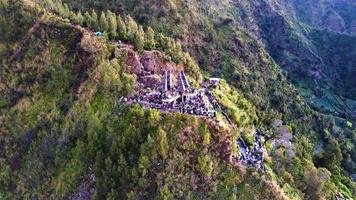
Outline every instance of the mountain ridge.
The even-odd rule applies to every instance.
[[[335,117],[322,115],[310,109],[298,91],[288,82],[278,64],[264,46],[244,28],[232,26],[235,18],[231,16],[236,10],[231,9],[229,14],[206,11],[203,5],[214,5],[208,9],[216,9],[223,5],[230,5],[228,1],[194,2],[187,4],[180,1],[160,1],[157,7],[149,1],[134,1],[122,6],[100,2],[93,6],[80,1],[63,4],[59,1],[35,2],[39,11],[22,13],[25,6],[19,0],[9,1],[12,8],[2,7],[0,21],[15,27],[23,21],[12,20],[12,15],[22,14],[32,19],[20,32],[25,33],[42,13],[52,12],[29,37],[23,48],[14,48],[12,60],[3,59],[2,63],[0,88],[5,95],[0,98],[1,132],[0,140],[6,144],[0,148],[0,164],[3,171],[0,175],[0,197],[5,199],[22,198],[69,198],[77,195],[82,185],[89,184],[90,198],[99,199],[137,199],[152,198],[163,199],[190,198],[205,199],[209,198],[276,199],[311,199],[352,198],[355,193],[355,183],[348,177],[354,168],[353,123],[344,119],[334,121]],[[161,113],[154,109],[144,109],[137,105],[122,105],[118,99],[133,90],[137,74],[133,68],[142,61],[138,58],[151,48],[148,44],[148,25],[152,26],[155,33],[154,42],[158,53],[157,64],[161,59],[173,66],[183,64],[192,84],[199,84],[201,78],[216,76],[224,78],[214,94],[225,107],[227,114],[239,125],[235,131],[220,118],[207,120],[188,115],[168,113]],[[235,141],[241,137],[251,146],[255,131],[261,132],[267,138],[263,152],[266,168],[264,172],[248,167],[231,165],[230,159],[241,151]],[[110,18],[114,13],[120,16],[133,35],[116,35],[108,30],[103,37],[95,36],[95,32],[106,30],[106,18]],[[97,22],[88,17],[80,21],[87,8],[97,9],[97,14],[90,10],[90,16],[97,16]],[[11,47],[18,38],[11,40],[1,38],[0,42]],[[189,16],[199,17],[186,24],[184,19]],[[115,5],[111,13],[104,9],[107,5]],[[15,11],[10,15],[4,8]],[[134,3],[136,11],[129,10]],[[5,29],[6,35],[11,35],[9,29]],[[191,57],[181,49],[189,50]],[[130,16],[141,22],[138,25]],[[88,181],[95,177],[94,184]],[[164,36],[161,32],[177,39]],[[132,31],[136,23],[137,31]],[[172,20],[177,24],[171,27]],[[124,12],[115,12],[115,8]],[[142,46],[142,29],[144,34]],[[122,27],[116,30],[122,32]]]

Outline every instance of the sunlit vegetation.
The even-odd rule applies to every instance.
[[[331,118],[323,116],[309,108],[285,78],[279,67],[257,42],[244,31],[230,25],[231,19],[215,17],[220,13],[204,11],[196,1],[186,8],[181,1],[164,1],[160,7],[150,1],[116,1],[124,7],[107,7],[115,1],[73,1],[66,4],[56,0],[37,1],[27,0],[0,0],[0,56],[4,53],[9,56],[0,62],[0,199],[69,199],[81,189],[81,185],[89,182],[95,176],[93,199],[312,199],[333,199],[338,192],[350,198],[355,196],[355,183],[350,180],[346,171],[354,171],[355,139],[354,122],[334,122]],[[125,105],[117,99],[130,93],[134,88],[137,76],[130,73],[125,64],[126,54],[114,54],[116,46],[111,43],[120,41],[132,45],[137,54],[151,50],[158,50],[171,62],[184,65],[190,80],[198,85],[203,69],[206,76],[214,75],[226,78],[212,91],[224,111],[237,127],[232,127],[220,112],[214,120],[174,113],[162,113],[153,109],[144,109],[138,105]],[[231,156],[240,153],[235,141],[241,136],[251,147],[256,129],[271,139],[266,141],[265,172],[231,163]],[[283,138],[282,132],[288,134],[290,145],[275,147],[272,140]],[[280,127],[272,127],[275,119],[283,121]],[[104,37],[93,35],[96,31],[104,32]],[[188,33],[188,38],[179,38],[178,34]],[[29,32],[39,18],[38,27]],[[194,15],[191,21],[185,20]]]
[[[256,113],[255,108],[248,100],[243,97],[243,95],[236,90],[230,88],[228,84],[224,81],[221,81],[219,87],[214,89],[213,92],[218,101],[221,105],[227,109],[228,113],[234,121],[238,127],[246,127],[247,125],[256,124],[258,120]]]

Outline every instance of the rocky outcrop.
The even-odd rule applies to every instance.
[[[155,74],[151,75],[143,76],[141,82],[145,85],[153,86],[158,85],[159,85],[159,84],[161,81],[161,79],[159,75]]]
[[[126,58],[125,65],[126,63],[125,70],[126,72],[135,74],[139,75],[142,74],[143,70],[143,65],[141,64],[139,56],[133,49],[129,48],[116,48],[114,53],[116,58],[118,58],[124,55]]]
[[[173,64],[167,60],[161,52],[157,51],[145,51],[142,55],[140,60],[145,70],[157,74],[157,73],[161,73],[164,71],[170,71],[173,73],[177,73],[183,69],[177,65]]]
[[[124,55],[126,59],[125,63],[126,65],[124,70],[129,73],[132,73],[138,75],[143,75],[144,71],[148,72],[152,74],[161,74],[166,71],[170,71],[174,74],[178,74],[178,72],[184,70],[184,67],[181,65],[177,65],[168,60],[163,53],[155,50],[149,51],[145,51],[141,54],[138,54],[133,48],[129,46],[125,46],[121,44],[117,47],[113,53],[114,57],[118,58]]]
[[[142,56],[141,59],[141,61],[143,65],[145,70],[155,73],[157,73],[162,67],[165,63],[166,62],[162,59],[162,55],[160,52],[156,51],[145,51]]]

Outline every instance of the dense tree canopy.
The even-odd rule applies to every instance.
[[[356,133],[353,125],[343,121],[339,122],[311,110],[287,81],[275,62],[255,39],[232,24],[231,20],[218,20],[218,11],[214,12],[215,18],[195,1],[188,5],[179,1],[76,1],[64,3],[58,0],[0,0],[0,56],[2,56],[0,74],[0,199],[69,199],[88,191],[93,199],[334,199],[339,193],[349,198],[355,197],[355,186],[344,169],[354,171]],[[214,75],[226,78],[220,80],[220,85],[209,90],[222,108],[214,119],[174,113],[162,113],[154,109],[145,109],[137,104],[127,105],[120,100],[132,92],[139,77],[133,72],[132,59],[138,62],[150,50],[155,56],[152,61],[174,67],[184,68],[192,85],[199,85],[201,80]],[[241,150],[236,141],[241,137],[252,147],[256,130],[268,138],[264,143],[264,172],[235,162],[234,158]],[[220,67],[215,70],[207,69],[201,70],[210,59]],[[156,24],[146,22],[152,17],[157,17]],[[94,35],[98,31],[106,32],[104,37]],[[187,53],[186,49],[190,50],[194,57]],[[226,116],[231,119],[232,123],[227,122]],[[188,41],[195,45],[189,46]]]

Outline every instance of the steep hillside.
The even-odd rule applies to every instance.
[[[29,198],[42,199],[75,198],[82,197],[101,199],[105,198],[114,199],[180,198],[185,197],[205,199],[210,198],[229,198],[237,195],[254,197],[262,199],[277,198],[283,199],[287,198],[273,176],[261,178],[262,173],[252,169],[248,171],[242,166],[230,163],[231,156],[239,151],[233,144],[238,134],[228,126],[222,126],[211,120],[206,120],[179,114],[162,114],[154,110],[144,110],[138,106],[125,106],[117,103],[118,97],[124,96],[131,90],[135,80],[135,74],[129,74],[135,57],[113,52],[126,52],[106,42],[104,38],[97,37],[90,31],[51,14],[39,12],[29,29],[16,44],[17,48],[9,53],[9,59],[3,60],[1,74],[1,89],[4,93],[1,98],[1,158],[0,163],[2,170],[0,176],[1,186],[0,195],[1,199],[18,199]]]
[[[123,1],[115,1],[115,6],[110,6],[114,2],[98,3],[84,1],[68,2],[74,8],[103,10],[110,9],[119,11],[124,10],[143,24],[151,25],[157,30],[172,36],[180,41],[184,49],[190,52],[198,61],[201,67],[219,76],[223,76],[230,80],[240,80],[244,82],[254,79],[264,79],[255,73],[258,77],[248,78],[251,74],[246,73],[239,63],[246,63],[245,49],[252,49],[265,48],[267,52],[282,68],[286,74],[288,79],[298,89],[300,93],[310,104],[314,108],[327,114],[331,113],[349,119],[354,119],[354,111],[355,97],[352,92],[356,87],[345,74],[354,75],[355,66],[351,59],[355,50],[354,37],[322,30],[323,35],[330,35],[323,37],[336,38],[332,41],[328,40],[334,51],[330,52],[330,46],[317,45],[321,38],[317,27],[309,27],[299,21],[292,13],[295,13],[294,3],[289,1],[208,1],[204,2],[194,1],[187,2],[181,1],[166,1],[154,2],[137,0],[130,3]],[[331,104],[325,110],[324,98]],[[341,48],[347,41],[348,50]],[[250,89],[237,86],[247,93]],[[249,40],[245,39],[252,36],[255,40]],[[333,62],[329,62],[330,58],[335,58]],[[261,69],[253,69],[253,71],[261,71]],[[257,87],[265,87],[258,83]],[[329,97],[329,93],[333,94],[333,98]],[[238,73],[232,70],[238,68]],[[239,43],[229,42],[238,40]],[[177,26],[170,26],[173,22]],[[259,44],[254,45],[256,39]],[[248,36],[244,36],[247,31]]]
[[[93,8],[99,10],[107,9],[124,10],[140,22],[151,26],[177,39],[182,45],[198,62],[202,69],[216,76],[227,78],[229,83],[240,89],[248,99],[252,101],[261,110],[265,111],[272,116],[280,112],[282,119],[292,126],[296,134],[305,134],[318,139],[314,142],[319,142],[326,127],[332,127],[330,118],[326,117],[311,110],[304,103],[303,98],[315,109],[351,120],[354,116],[354,100],[343,97],[344,94],[353,95],[348,91],[355,86],[349,81],[347,87],[339,74],[344,69],[352,69],[347,73],[351,76],[354,63],[349,61],[347,68],[337,61],[326,62],[332,56],[340,56],[340,60],[346,60],[351,57],[353,50],[345,55],[342,48],[336,48],[334,55],[322,53],[329,50],[319,45],[314,33],[318,31],[311,27],[306,27],[290,16],[284,5],[276,1],[207,1],[203,2],[195,1],[186,2],[182,1],[137,1],[130,3],[123,1],[116,1],[115,6],[109,6],[114,2],[97,3],[84,1],[68,2],[72,7],[84,9]],[[346,121],[337,119],[337,126],[345,127]],[[295,90],[285,79],[285,74],[288,79],[299,91]],[[276,63],[280,65],[283,71],[281,71]],[[332,34],[327,31],[323,34]],[[351,134],[347,138],[352,139]],[[348,37],[352,42],[352,37]]]
[[[255,33],[245,28],[236,5],[226,1],[197,2],[167,1],[68,1],[68,5],[58,1],[2,0],[0,5],[2,32],[5,37],[1,37],[0,103],[0,199],[332,199],[338,197],[355,198],[356,187],[349,177],[355,168],[355,132],[353,124],[342,119],[336,123],[331,117],[322,115],[310,109],[294,87],[288,82],[271,54],[266,51],[262,41],[255,38],[264,37],[258,23],[254,23]],[[137,104],[127,105],[120,100],[137,88],[139,74],[136,70],[148,60],[155,64],[158,71],[167,66],[173,69],[184,69],[192,85],[199,86],[202,80],[214,76],[221,77],[220,85],[211,91],[225,112],[226,118],[222,115],[211,118],[146,109]],[[246,150],[237,144],[241,137],[251,148],[256,146],[253,135],[257,132],[265,137],[262,147],[264,171],[235,159]],[[246,12],[251,4],[241,4]],[[228,12],[221,6],[228,6]]]
[[[158,30],[174,37],[181,43],[183,48],[190,52],[193,57],[197,59],[199,65],[203,69],[215,76],[223,77],[227,79],[229,83],[241,89],[250,99],[264,110],[275,110],[281,113],[285,113],[289,112],[285,117],[295,115],[287,108],[287,104],[295,104],[292,106],[297,106],[302,103],[296,92],[285,79],[281,71],[278,66],[258,42],[243,29],[235,26],[224,13],[216,12],[216,19],[210,17],[210,13],[214,13],[211,9],[225,5],[229,1],[223,2],[210,2],[200,3],[196,2],[184,3],[179,1],[174,4],[169,1],[162,1],[162,3],[143,1],[137,1],[131,14],[140,22],[151,26]],[[75,5],[100,9],[110,8],[105,6],[111,3],[99,4],[87,3],[78,1],[69,3],[75,7]],[[117,6],[118,10],[123,7],[130,13],[131,4],[123,2]],[[232,13],[235,6],[229,4]],[[294,97],[291,102],[289,97]],[[173,27],[169,24],[177,24]],[[168,16],[168,12],[173,13]]]

